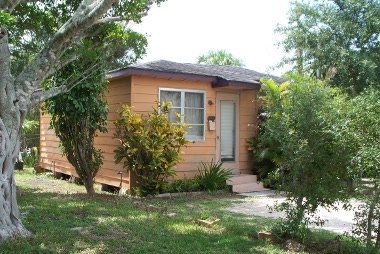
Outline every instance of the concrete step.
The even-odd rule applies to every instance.
[[[255,175],[241,174],[239,175],[234,175],[230,177],[227,181],[227,185],[245,184],[246,183],[256,183],[257,181],[257,176]]]
[[[263,191],[268,189],[264,188],[262,183],[253,182],[251,183],[247,183],[232,185],[232,191],[235,193],[241,193],[250,192]]]

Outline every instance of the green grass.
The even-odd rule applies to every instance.
[[[90,199],[85,195],[83,187],[43,175],[36,176],[26,172],[17,172],[16,181],[21,190],[18,201],[25,226],[34,234],[28,239],[18,239],[0,244],[0,253],[131,253],[216,253],[220,254],[235,253],[289,253],[284,250],[281,245],[272,245],[254,238],[258,231],[269,228],[272,224],[273,220],[258,217],[246,216],[225,211],[223,208],[239,201],[238,197],[229,193],[208,194],[169,199],[137,199],[102,193]],[[221,220],[210,229],[197,225],[195,219],[216,218]],[[336,236],[322,232],[322,236],[316,234],[315,250],[319,242],[330,241]],[[310,250],[303,253],[321,253]],[[80,231],[72,229],[80,227]]]

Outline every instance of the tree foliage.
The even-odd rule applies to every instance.
[[[102,159],[101,150],[94,147],[94,138],[97,131],[104,132],[106,131],[105,127],[107,118],[107,104],[104,97],[104,94],[107,88],[107,82],[105,79],[105,73],[103,70],[83,81],[67,93],[59,95],[47,101],[44,107],[52,117],[50,123],[56,134],[60,140],[60,145],[69,162],[72,164],[80,179],[84,184],[89,195],[94,194],[93,181],[97,172],[102,164]],[[66,76],[70,73],[66,70]],[[84,68],[89,65],[83,65]]]
[[[270,80],[266,80],[264,88],[260,91],[260,98],[262,102],[262,105],[259,110],[262,111],[259,115],[258,128],[258,135],[249,139],[247,142],[249,148],[248,149],[256,167],[257,172],[260,179],[264,184],[266,186],[274,188],[278,185],[280,180],[279,175],[282,162],[282,154],[277,140],[272,138],[270,135],[264,135],[265,129],[265,121],[268,115],[268,114],[263,107],[272,109],[281,108],[281,104],[288,90],[289,83],[286,82],[279,85]]]
[[[144,36],[129,30],[118,24],[109,24],[101,29],[93,36],[83,39],[81,43],[85,45],[81,51],[78,59],[72,62],[53,75],[53,77],[46,82],[49,89],[52,86],[61,86],[66,83],[72,85],[78,83],[69,92],[57,96],[46,101],[45,108],[52,117],[51,124],[60,140],[61,147],[68,160],[74,167],[80,179],[84,184],[89,195],[94,194],[93,182],[96,175],[102,164],[102,159],[101,150],[94,147],[94,139],[97,132],[105,132],[107,116],[107,104],[105,100],[104,95],[107,89],[106,72],[111,68],[134,62],[145,52],[146,40]]]
[[[380,117],[380,93],[379,89],[372,88],[368,88],[360,95],[352,99],[349,105],[350,109],[349,119],[350,123],[347,138],[355,148],[355,153],[353,154],[351,170],[353,171],[351,175],[356,175],[359,179],[358,183],[362,194],[361,199],[365,202],[356,213],[356,227],[353,232],[356,237],[365,242],[367,246],[375,249],[380,252],[380,145]],[[361,177],[367,178],[367,182],[363,185],[361,181]]]
[[[158,108],[153,110],[153,112],[144,117],[133,112],[131,108],[127,105],[123,105],[119,113],[118,119],[115,121],[116,131],[114,136],[120,140],[121,146],[115,150],[115,159],[117,164],[123,161],[123,166],[135,174],[138,186],[135,190],[136,194],[144,196],[151,194],[158,194],[163,188],[168,177],[176,175],[173,168],[180,160],[180,150],[187,142],[185,138],[186,133],[184,123],[173,124],[168,118],[169,108],[169,104],[158,104]]]
[[[202,55],[198,57],[197,62],[200,64],[221,65],[229,65],[243,67],[244,65],[241,59],[235,57],[230,53],[229,53],[224,50],[220,50],[216,51],[210,51],[206,54]]]
[[[153,4],[162,2],[162,0],[69,0],[57,1],[53,0],[39,1],[0,0],[0,140],[0,179],[0,223],[0,240],[8,239],[15,236],[26,236],[30,235],[21,222],[16,200],[16,191],[13,173],[14,169],[14,162],[19,152],[21,127],[28,112],[33,105],[59,94],[66,92],[79,82],[65,82],[58,87],[54,86],[47,90],[41,90],[43,82],[49,79],[52,75],[77,59],[83,49],[89,46],[83,40],[94,35],[105,26],[117,21],[125,23],[132,22],[139,22]]]
[[[347,174],[347,168],[349,160],[348,154],[345,149],[345,144],[341,142],[340,130],[345,123],[341,113],[346,98],[339,91],[328,86],[322,82],[300,76],[292,76],[287,87],[287,93],[280,92],[280,89],[276,88],[273,81],[264,81],[265,89],[265,109],[269,114],[264,124],[265,131],[262,135],[267,139],[275,140],[282,157],[280,168],[281,181],[280,190],[286,191],[287,201],[278,208],[285,211],[287,219],[283,224],[283,230],[291,236],[300,238],[304,238],[307,225],[312,222],[321,223],[321,221],[312,221],[310,215],[313,215],[318,207],[332,207],[335,201],[346,198]]]
[[[288,24],[277,30],[285,36],[285,40],[281,43],[286,52],[290,53],[289,57],[285,59],[284,63],[293,63],[298,73],[307,73],[317,78],[330,79],[332,84],[342,87],[355,94],[372,85],[377,87],[380,76],[380,21],[380,2],[376,0],[326,0],[305,1],[294,1],[290,8]]]

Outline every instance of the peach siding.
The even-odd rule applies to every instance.
[[[208,116],[215,116],[216,107],[215,103],[211,106],[207,104],[208,99],[215,102],[216,95],[216,91],[212,88],[210,83],[197,81],[179,80],[165,79],[149,77],[133,76],[132,79],[132,101],[131,103],[135,111],[144,114],[152,110],[156,105],[158,98],[159,88],[172,88],[179,89],[200,90],[205,91],[206,101],[206,120]],[[205,136],[205,141],[198,141],[193,143],[189,143],[186,148],[183,149],[182,154],[182,162],[176,166],[176,170],[177,174],[175,178],[191,178],[197,173],[197,169],[201,161],[208,162],[215,158],[216,149],[215,138],[215,131],[208,131],[207,126],[206,125]]]
[[[175,178],[192,178],[197,172],[200,162],[209,162],[216,159],[216,131],[209,131],[207,124],[207,116],[216,116],[216,96],[217,92],[230,93],[239,94],[239,119],[240,123],[239,128],[239,165],[241,173],[250,173],[252,165],[249,159],[246,142],[249,137],[256,135],[257,95],[257,91],[251,90],[214,89],[211,84],[203,81],[178,80],[149,77],[133,76],[133,77],[114,80],[110,81],[107,99],[109,105],[108,126],[108,133],[101,133],[96,137],[95,142],[96,146],[102,149],[104,153],[103,165],[96,178],[97,182],[103,183],[115,186],[119,186],[120,182],[120,177],[117,173],[124,170],[121,165],[115,165],[113,152],[118,144],[117,140],[112,138],[115,128],[111,121],[116,120],[118,108],[123,104],[128,104],[134,107],[134,110],[139,113],[145,114],[151,111],[156,105],[158,98],[159,88],[172,88],[179,89],[200,90],[205,92],[206,99],[205,110],[206,117],[205,140],[190,143],[182,150],[182,162],[176,166],[176,170],[177,174]],[[71,165],[67,162],[66,158],[61,156],[60,150],[58,146],[59,142],[52,129],[48,129],[50,117],[47,115],[41,115],[41,160],[40,164],[43,168],[53,170],[53,166],[52,161],[55,161],[55,171],[67,174],[76,175]],[[130,188],[129,175],[124,174],[123,188]],[[210,100],[214,103],[210,106],[207,102]]]
[[[246,143],[247,139],[255,135],[256,129],[256,121],[257,109],[255,108],[257,92],[253,90],[235,91],[228,89],[213,89],[210,83],[199,81],[177,80],[156,78],[152,77],[133,76],[131,81],[132,99],[131,105],[134,107],[134,110],[140,113],[147,113],[155,106],[158,99],[159,88],[166,88],[184,89],[195,90],[200,90],[205,92],[206,100],[206,122],[205,141],[199,141],[190,143],[183,149],[182,154],[183,161],[176,167],[177,176],[174,178],[188,178],[192,177],[197,173],[200,162],[209,162],[216,159],[216,131],[209,131],[207,125],[207,116],[216,116],[216,94],[220,91],[227,93],[234,93],[240,94],[239,111],[240,124],[239,143],[239,159],[240,173],[251,173],[252,165],[249,158]],[[209,100],[213,101],[214,105],[207,105]]]
[[[240,172],[243,173],[250,174],[253,167],[252,162],[250,159],[248,152],[247,140],[252,137],[256,135],[257,129],[257,96],[257,91],[251,90],[245,90],[240,92],[240,102],[239,119],[240,123],[239,142],[240,149],[239,150],[239,156],[240,164],[239,162]]]
[[[130,79],[120,79],[110,82],[108,91],[106,96],[108,103],[109,110],[108,119],[110,121],[107,127],[109,132],[105,133],[99,133],[95,140],[96,147],[103,150],[103,166],[99,171],[95,179],[96,182],[102,183],[115,186],[120,186],[120,175],[116,174],[120,171],[125,171],[120,163],[118,166],[114,162],[114,156],[113,152],[118,145],[118,141],[113,138],[114,128],[113,124],[110,122],[116,119],[116,113],[121,104],[130,104],[131,92]],[[59,147],[59,140],[52,129],[49,129],[50,116],[44,113],[41,117],[40,145],[41,153],[40,166],[46,169],[53,171],[60,172],[65,174],[77,176],[72,166],[62,154]],[[129,188],[129,178],[127,172],[123,176],[123,188]],[[53,161],[55,161],[55,168],[53,162]]]

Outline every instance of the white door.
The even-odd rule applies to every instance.
[[[217,95],[217,160],[223,162],[224,166],[233,169],[235,174],[239,172],[239,147],[238,136],[239,120],[238,116],[239,102],[239,95],[235,94],[219,93]]]
[[[222,162],[231,161],[235,161],[235,154],[236,146],[235,148],[236,128],[236,105],[235,101],[231,100],[221,100],[220,103],[220,158]]]

